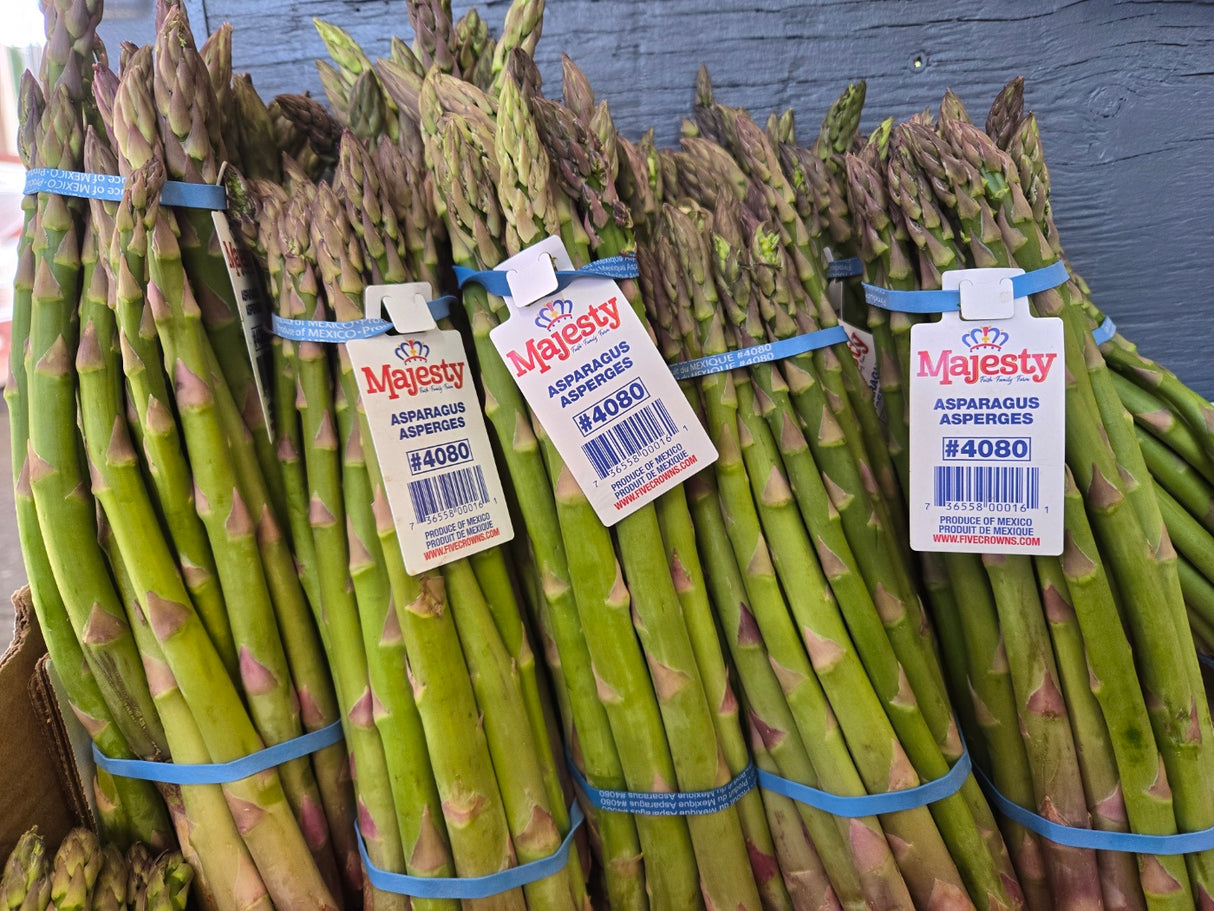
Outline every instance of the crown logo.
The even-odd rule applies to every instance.
[[[534,320],[535,325],[544,330],[550,330],[556,324],[564,320],[572,318],[572,301],[568,299],[556,299],[546,304],[540,308]]]
[[[430,349],[428,345],[413,339],[409,339],[401,343],[395,350],[396,356],[405,363],[428,360]]]
[[[993,350],[1000,350],[1009,338],[1008,333],[993,326],[980,326],[963,335],[960,340],[972,351],[988,349]]]

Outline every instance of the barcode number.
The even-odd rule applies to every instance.
[[[480,506],[486,504],[489,498],[482,468],[478,465],[449,472],[433,477],[408,482],[409,495],[417,521],[421,522],[438,513],[466,506]]]
[[[977,504],[1008,504],[1030,509],[1039,508],[1039,468],[1018,466],[936,466],[934,470],[934,505],[940,508],[958,503]]]
[[[638,453],[649,445],[674,435],[678,428],[661,399],[645,406],[635,413],[621,420],[615,425],[582,444],[582,448],[600,479],[606,479],[617,465],[626,459]]]

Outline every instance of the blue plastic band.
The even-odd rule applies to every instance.
[[[594,277],[617,279],[632,279],[638,276],[637,262],[634,256],[620,255],[599,260],[575,270],[556,270],[559,291],[577,278]],[[505,270],[475,270],[464,267],[456,266],[454,271],[460,288],[470,282],[480,284],[490,293],[507,298],[511,293]]]
[[[859,276],[863,274],[863,265],[860,259],[855,257],[833,260],[827,264],[825,276],[828,280],[840,279]]]
[[[926,314],[960,311],[960,292],[956,290],[894,290],[864,283],[867,303],[883,309],[903,312]],[[1011,279],[1014,296],[1018,298],[1041,292],[1065,283],[1070,276],[1063,261],[1057,261],[1052,265],[1016,276]]]
[[[599,789],[591,786],[568,755],[567,764],[576,784],[592,805],[598,809],[652,816],[682,816],[705,815],[729,808],[756,786],[756,771],[752,762],[741,772],[727,783],[715,789],[689,792],[639,792]]]
[[[922,807],[950,796],[960,789],[970,774],[972,762],[967,748],[946,775],[915,787],[876,794],[849,796],[837,795],[801,784],[761,770],[757,773],[760,787],[837,816],[850,818],[879,815]]]
[[[791,357],[814,350],[849,341],[846,332],[842,327],[836,326],[787,339],[674,364],[669,367],[676,379],[681,380]]]
[[[354,340],[369,338],[384,334],[393,328],[392,321],[381,319],[366,319],[336,322],[323,320],[299,320],[284,318],[274,314],[271,318],[271,330],[274,335],[288,340],[324,343],[343,343]],[[449,317],[455,298],[449,294],[426,302],[435,321]]]
[[[53,169],[28,169],[23,192],[27,195],[42,192],[74,197],[120,201],[125,187],[125,179],[120,176]],[[166,181],[161,190],[160,203],[170,206],[215,210],[227,209],[226,189],[220,185]]]
[[[1104,344],[1112,339],[1117,332],[1117,327],[1111,318],[1106,317],[1102,323],[1092,331],[1093,339],[1098,346]]]
[[[382,891],[422,898],[459,900],[469,900],[485,898],[511,890],[545,878],[562,870],[567,862],[574,835],[584,820],[582,811],[576,801],[570,807],[570,829],[557,851],[547,857],[498,872],[476,877],[425,877],[387,872],[374,866],[369,859],[361,831],[355,826],[357,843],[369,884]]]
[[[334,722],[328,726],[237,759],[221,763],[182,764],[139,760],[114,759],[103,754],[93,744],[93,756],[97,766],[120,777],[181,785],[197,785],[220,784],[236,781],[318,751],[341,741],[343,737],[340,722]]]
[[[1077,848],[1160,855],[1176,855],[1200,852],[1214,848],[1214,826],[1200,831],[1163,835],[1150,835],[1073,827],[1052,822],[1010,800],[999,791],[981,769],[975,768],[975,774],[988,796],[1004,815],[1028,829],[1058,844]]]

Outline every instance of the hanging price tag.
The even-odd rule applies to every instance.
[[[407,570],[413,575],[512,540],[514,531],[460,333],[438,329],[426,305],[431,293],[427,283],[369,287],[366,292],[366,314],[377,319],[382,303],[404,334],[389,334],[345,343],[354,369]]]
[[[1027,297],[1013,298],[1010,279],[1023,269],[976,269],[945,272],[943,288],[961,290],[961,312],[944,313],[939,322],[915,325],[911,334],[910,394],[910,532],[912,549],[930,551],[1055,555],[1062,552],[1065,455],[1065,371],[1062,320],[1030,316]]]
[[[573,269],[560,238],[548,237],[497,267],[526,278],[512,283],[511,289],[538,288],[539,300],[510,300],[511,317],[489,334],[532,408],[604,525],[611,526],[713,462],[717,452],[644,327],[614,280],[595,277],[582,277],[555,293],[542,293],[549,284],[535,276],[541,264],[549,275],[553,269]]]
[[[243,330],[253,372],[256,390],[263,413],[268,434],[273,440],[273,412],[269,398],[269,391],[272,387],[273,365],[269,324],[269,308],[264,296],[263,288],[253,256],[233,234],[223,211],[214,211],[212,215],[216,236],[233,291],[238,316]]]

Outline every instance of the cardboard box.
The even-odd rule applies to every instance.
[[[0,838],[0,865],[6,859],[22,833],[36,824],[48,844],[57,845],[72,826],[93,824],[50,676],[44,641],[35,618],[27,587],[11,596],[16,616],[14,640],[0,659]]]

